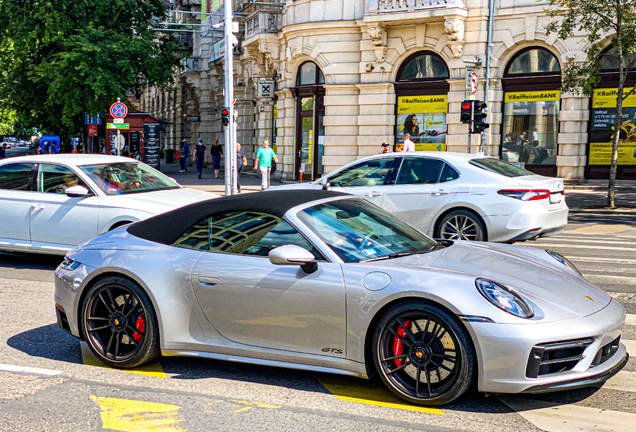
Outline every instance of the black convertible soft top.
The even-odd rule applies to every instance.
[[[164,244],[172,244],[190,227],[214,213],[233,210],[242,211],[255,211],[268,213],[282,218],[288,210],[296,206],[312,201],[341,196],[346,196],[347,194],[325,190],[306,190],[287,190],[252,193],[212,199],[188,205],[150,218],[131,225],[126,230],[133,235],[151,241]]]

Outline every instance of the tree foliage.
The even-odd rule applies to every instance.
[[[118,96],[124,100],[127,91],[138,93],[144,85],[165,87],[171,85],[182,48],[177,39],[170,34],[153,31],[147,21],[154,16],[165,17],[166,11],[163,0],[0,0],[0,69],[4,74],[0,87],[0,100],[4,100],[22,123],[38,127],[44,131],[67,137],[80,131],[83,126],[84,112],[94,113],[105,110]]]
[[[563,39],[575,36],[584,36],[587,43],[585,49],[587,60],[579,64],[572,57],[567,60],[563,73],[563,90],[591,95],[601,79],[602,62],[610,61],[617,66],[619,76],[616,114],[614,120],[614,134],[608,196],[608,207],[615,207],[615,185],[622,113],[623,100],[628,97],[636,97],[636,83],[631,83],[632,88],[625,92],[628,74],[636,65],[636,0],[550,0],[551,8],[546,11],[547,15],[556,19],[545,28],[549,34],[555,32]],[[609,45],[613,48],[606,52]]]

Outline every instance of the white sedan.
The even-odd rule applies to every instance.
[[[28,156],[0,161],[0,250],[25,251],[63,255],[74,247],[112,229],[134,222],[192,203],[218,197],[214,194],[182,187],[172,179],[144,164],[128,158],[100,155],[58,154],[53,155]]]
[[[425,233],[436,238],[502,242],[514,242],[552,235],[562,232],[567,224],[568,208],[566,204],[563,179],[540,176],[495,158],[461,153],[439,152],[414,152],[410,153],[390,153],[371,156],[353,162],[313,182],[280,186],[269,190],[292,189],[317,189],[324,188],[359,195],[401,218]]]

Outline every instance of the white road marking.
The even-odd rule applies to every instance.
[[[618,281],[630,284],[636,285],[636,277],[626,276],[621,276],[594,274],[584,273],[584,277],[588,279],[593,282],[597,281]]]
[[[595,246],[585,245],[584,248],[587,249],[608,250],[617,251],[631,251],[636,252],[636,244],[634,248],[626,248],[606,246]],[[549,244],[539,243],[541,244],[532,244],[532,246],[537,246],[542,248],[566,247],[570,248],[576,245],[568,244],[561,244],[557,243]]]
[[[48,369],[36,368],[29,367],[4,364],[0,364],[0,371],[23,373],[36,374],[41,375],[54,376],[62,373],[62,371],[52,370]]]
[[[631,392],[636,392],[636,372],[625,371],[621,371],[602,385],[602,389],[608,389],[617,390]]]
[[[573,256],[567,255],[566,257],[570,260],[574,261],[589,262],[609,263],[620,264],[636,264],[636,260],[632,259],[611,258],[589,257]]]
[[[627,314],[625,325],[632,325],[636,326],[636,315],[632,314]]]
[[[615,240],[603,240],[593,239],[595,240],[584,238],[556,238],[553,240],[558,241],[586,243],[586,244],[591,243],[611,244],[628,245],[632,245],[636,246],[636,242],[631,241]],[[533,242],[527,244],[529,245],[538,244],[542,244],[546,242],[546,239],[541,239],[541,241]],[[576,246],[575,244],[571,246]]]
[[[621,343],[625,345],[628,354],[632,357],[636,356],[636,342],[635,340],[621,339]]]

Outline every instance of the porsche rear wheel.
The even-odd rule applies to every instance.
[[[126,278],[114,276],[110,276],[100,280],[91,287],[84,300],[81,312],[81,323],[84,336],[90,349],[99,360],[112,367],[123,368],[132,368],[152,360],[159,355],[159,334],[157,319],[149,299],[137,284]]]
[[[397,305],[386,313],[377,326],[373,341],[373,349],[375,366],[383,382],[395,394],[413,404],[429,406],[438,406],[448,403],[461,396],[472,384],[474,375],[475,357],[474,349],[467,331],[454,316],[441,308],[426,302],[413,301]]]

